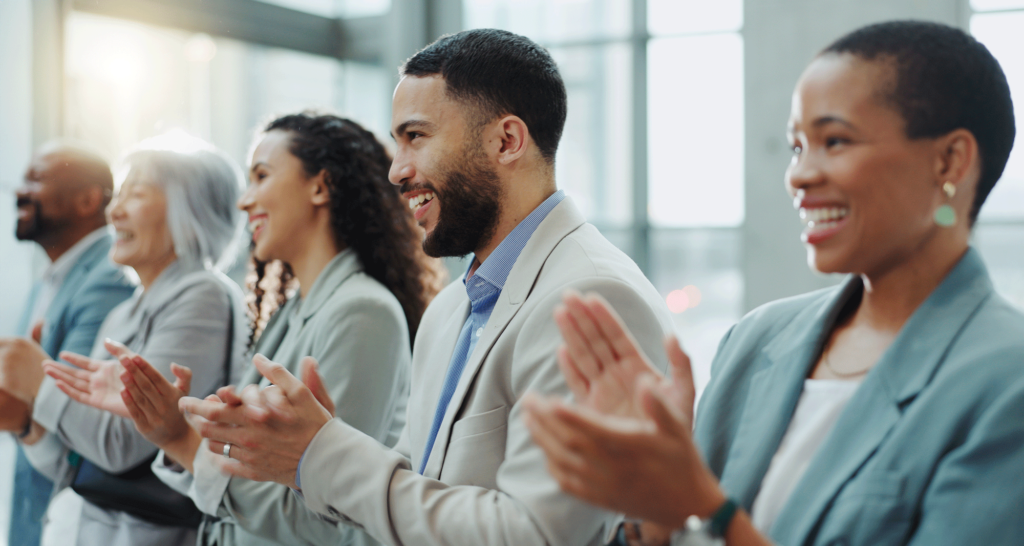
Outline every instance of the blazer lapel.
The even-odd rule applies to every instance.
[[[44,326],[42,334],[42,347],[52,357],[56,357],[63,339],[63,327],[62,320],[64,312],[83,284],[85,279],[91,270],[102,260],[106,259],[111,244],[109,235],[104,235],[87,249],[78,259],[63,281],[44,315]]]
[[[782,544],[802,544],[811,540],[830,504],[843,487],[860,471],[897,423],[905,406],[928,384],[942,362],[950,346],[975,311],[994,291],[978,253],[971,248],[939,286],[907,321],[894,341],[864,380],[812,460],[771,529],[771,538]]]
[[[468,392],[474,383],[479,370],[488,353],[518,311],[529,294],[546,259],[562,239],[585,223],[585,219],[575,206],[570,198],[566,197],[560,204],[556,206],[540,224],[520,254],[509,275],[482,334],[466,364],[449,405],[424,472],[425,476],[436,478],[440,475],[452,427],[458,415]]]
[[[772,459],[786,431],[803,389],[803,382],[816,362],[825,340],[825,333],[830,331],[844,305],[860,288],[859,279],[851,278],[827,303],[819,307],[807,309],[799,315],[767,345],[750,365],[762,368],[752,376],[750,388],[734,443],[730,450],[721,478],[722,487],[744,507],[750,510]]]

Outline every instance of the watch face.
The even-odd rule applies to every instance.
[[[695,515],[689,517],[686,522],[685,527],[673,533],[672,537],[671,546],[724,546],[724,539],[721,539],[712,537],[709,531],[710,527],[710,520],[703,520]]]

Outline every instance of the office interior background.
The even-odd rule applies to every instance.
[[[765,302],[833,284],[839,280],[810,272],[799,237],[801,225],[783,186],[783,174],[791,154],[784,135],[792,88],[803,69],[817,51],[845,32],[871,22],[901,18],[934,20],[967,29],[989,47],[1005,68],[1017,108],[1018,142],[1010,161],[975,228],[974,245],[983,253],[998,291],[1024,309],[1024,130],[1024,0],[0,0],[0,336],[14,335],[25,297],[48,263],[36,245],[14,241],[14,193],[35,146],[57,137],[70,137],[92,145],[113,162],[131,145],[156,134],[190,134],[209,140],[244,166],[255,130],[273,115],[313,108],[336,112],[362,123],[388,143],[391,95],[401,61],[440,35],[469,28],[497,27],[523,34],[548,47],[559,64],[569,93],[569,116],[555,165],[558,182],[603,233],[637,262],[665,298],[702,386],[719,339],[744,313]],[[7,537],[13,442],[0,436],[0,546]],[[453,278],[462,273],[462,264],[452,261]],[[245,273],[243,255],[233,273]]]

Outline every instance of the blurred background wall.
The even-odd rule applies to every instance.
[[[391,95],[400,62],[441,34],[476,27],[502,27],[528,36],[549,48],[560,66],[569,91],[569,117],[556,164],[558,180],[596,225],[644,269],[673,311],[681,338],[693,356],[699,382],[705,382],[717,342],[728,327],[758,304],[838,282],[809,272],[799,238],[800,224],[783,187],[783,173],[791,155],[784,134],[793,84],[815,53],[841,34],[867,23],[898,18],[930,19],[970,30],[994,52],[1009,76],[1020,121],[1024,114],[1024,0],[69,0],[0,0],[0,335],[11,335],[31,283],[47,264],[34,246],[13,240],[14,190],[34,147],[56,136],[72,137],[91,144],[113,161],[144,137],[181,130],[212,141],[244,166],[254,130],[274,115],[309,108],[332,110],[361,122],[387,141]],[[1024,146],[1019,143],[977,226],[974,242],[986,258],[999,291],[1024,307]],[[0,445],[0,537],[5,537],[8,496],[7,445]]]

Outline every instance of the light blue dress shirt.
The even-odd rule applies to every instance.
[[[560,190],[550,196],[516,226],[479,267],[475,274],[471,274],[473,261],[469,266],[463,280],[472,307],[461,331],[446,374],[443,388],[437,405],[433,422],[419,470],[420,475],[424,471],[436,437],[467,360],[472,353],[485,326],[510,272],[523,249],[539,225],[547,216],[565,197],[564,191]]]

